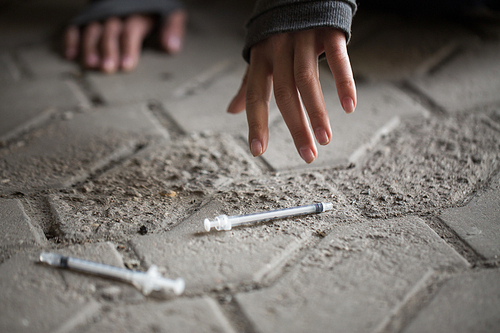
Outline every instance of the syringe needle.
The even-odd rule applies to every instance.
[[[175,294],[180,295],[184,290],[185,284],[182,278],[174,280],[163,278],[155,265],[151,265],[147,272],[133,271],[117,267],[80,259],[71,257],[63,256],[59,254],[46,252],[41,252],[39,261],[53,266],[73,269],[85,272],[113,278],[123,280],[131,283],[139,289],[146,295],[150,294],[152,290],[163,290],[168,289],[173,290]]]
[[[235,216],[219,215],[212,222],[208,218],[204,220],[204,227],[207,232],[213,227],[217,230],[231,230],[232,227],[243,224],[248,224],[263,221],[294,216],[316,213],[320,213],[329,210],[333,209],[333,203],[322,203],[313,204],[283,209],[270,211],[251,214]]]

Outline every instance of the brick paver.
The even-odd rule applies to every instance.
[[[39,228],[35,228],[26,213],[20,201],[16,199],[11,199],[7,200],[0,200],[0,221],[2,232],[0,239],[0,247],[3,248],[23,246],[28,246],[36,244],[41,245],[45,240],[43,233]]]
[[[384,84],[370,85],[361,84],[357,86],[359,98],[356,111],[351,114],[345,114],[340,105],[331,75],[323,66],[323,87],[326,106],[329,113],[333,136],[332,141],[326,146],[318,146],[318,159],[308,167],[316,168],[324,166],[346,166],[355,162],[377,143],[380,138],[394,129],[403,118],[414,116],[423,116],[427,113],[425,109],[393,86]],[[297,153],[291,136],[283,120],[280,119],[270,126],[270,141],[268,151],[262,156],[275,170],[299,169],[307,167]]]
[[[469,17],[465,20],[415,19],[365,11],[361,4],[354,23],[350,54],[357,83],[358,105],[355,114],[347,115],[341,110],[332,76],[325,61],[320,63],[320,78],[333,131],[332,143],[319,149],[319,159],[309,166],[300,159],[274,100],[269,107],[270,143],[263,157],[252,158],[247,143],[246,115],[227,115],[225,109],[240,85],[246,64],[239,56],[244,39],[244,22],[252,7],[250,2],[186,0],[190,19],[183,53],[171,57],[147,42],[136,71],[111,75],[83,70],[78,63],[62,60],[55,45],[58,30],[86,1],[43,0],[24,3],[6,1],[0,13],[0,227],[0,332],[100,332],[104,331],[243,332],[298,331],[333,332],[498,331],[499,197],[500,134],[499,87],[500,25],[493,19]],[[40,251],[51,251],[145,272],[154,263],[166,277],[186,279],[186,292],[176,298],[165,292],[146,297],[131,284],[38,264]],[[321,202],[333,202],[334,210],[320,214],[269,221],[226,231],[205,233],[202,220],[222,214],[235,215]]]
[[[122,107],[95,109],[89,112],[78,113],[72,112],[29,134],[20,145],[9,147],[1,153],[2,159],[2,178],[10,181],[0,184],[0,191],[8,191],[13,189],[24,190],[36,188],[66,186],[85,179],[91,173],[101,168],[111,161],[133,153],[139,144],[147,144],[148,140],[168,140],[168,134],[148,112],[145,105],[129,105]]]
[[[500,316],[499,312],[500,298],[500,271],[496,269],[479,272],[472,272],[454,277],[445,283],[445,284],[428,306],[415,319],[404,332],[406,333],[417,332],[427,332],[431,331],[436,332],[497,332],[500,325]]]
[[[82,97],[81,93],[75,92],[76,86],[73,82],[59,79],[41,81],[35,80],[25,80],[14,83],[8,83],[2,84],[0,91],[0,99],[2,102],[0,106],[0,111],[5,119],[0,125],[0,140],[5,141],[17,135],[24,130],[34,127],[39,123],[47,119],[49,116],[57,111],[67,111],[74,110],[83,105],[88,105],[88,100]]]
[[[500,47],[498,43],[473,45],[457,55],[454,59],[428,76],[414,80],[416,86],[448,111],[452,112],[468,110],[469,111],[475,107],[483,107],[489,104],[494,104],[498,105],[500,98],[497,91],[500,91],[500,84],[498,80],[500,73],[500,63],[496,61]],[[461,84],[449,84],[449,82],[458,82]]]
[[[449,226],[476,251],[481,255],[488,259],[497,260],[500,256],[500,244],[498,240],[500,236],[500,176],[497,175],[493,178],[491,186],[482,193],[479,194],[463,207],[447,209],[439,217]]]
[[[463,259],[418,218],[409,217],[381,222],[367,222],[337,227],[289,273],[275,285],[266,289],[237,295],[238,302],[259,332],[288,332],[292,331],[331,332],[372,332],[380,326],[392,309],[400,305],[411,290],[417,286],[424,288],[433,271],[455,266],[463,267],[467,265]]]
[[[114,308],[109,311],[95,324],[90,324],[86,327],[80,327],[74,332],[130,332],[163,331],[166,329],[172,332],[212,332],[231,333],[235,332],[227,320],[222,313],[216,301],[208,297],[193,299],[180,299],[169,302],[155,303],[147,303]]]

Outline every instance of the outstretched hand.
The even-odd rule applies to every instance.
[[[154,24],[154,18],[149,15],[135,14],[125,18],[111,17],[102,22],[94,21],[81,28],[73,25],[67,28],[64,35],[64,54],[67,59],[74,60],[80,55],[84,67],[91,69],[97,69],[107,73],[113,73],[118,70],[129,71],[134,69],[138,64],[144,38],[152,31]],[[172,54],[178,53],[181,49],[185,31],[186,18],[187,16],[184,10],[178,10],[171,13],[160,29],[160,44],[165,51]]]
[[[331,142],[332,132],[319,80],[318,59],[320,54],[325,53],[331,71],[334,77],[339,98],[342,106],[346,113],[354,112],[356,104],[356,88],[347,51],[345,32],[331,28],[318,28],[296,32],[276,34],[251,47],[250,61],[240,89],[228,107],[228,113],[238,113],[246,109],[247,119],[249,127],[249,142],[251,153],[255,156],[260,156],[266,151],[269,136],[268,125],[268,113],[271,94],[273,87],[276,103],[293,138],[297,151],[305,162],[312,163],[317,157],[317,149],[306,117],[308,116],[316,139],[322,146]],[[307,116],[302,107],[301,99],[307,112]]]

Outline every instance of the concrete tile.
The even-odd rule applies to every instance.
[[[234,183],[176,227],[166,233],[148,236],[137,236],[131,240],[131,245],[145,265],[155,264],[166,268],[168,276],[185,278],[187,293],[240,286],[267,283],[279,275],[287,263],[297,255],[300,250],[315,239],[316,230],[328,230],[336,224],[349,219],[348,205],[339,193],[325,185],[320,174],[306,174],[302,176],[297,176],[259,180],[242,180]],[[229,216],[308,204],[322,201],[332,201],[334,205],[334,212],[286,219],[249,226],[234,228],[229,231],[212,231],[208,233],[204,231],[203,222],[205,218],[211,219],[224,213]]]
[[[500,256],[500,175],[496,175],[492,180],[491,184],[485,191],[480,193],[464,206],[445,210],[439,217],[442,220],[451,228],[478,253],[487,259],[497,260]]]
[[[68,269],[53,268],[47,265],[47,269],[51,269],[58,270],[67,285],[67,290],[83,296],[103,297],[108,301],[116,300],[133,297],[139,300],[143,300],[144,296],[134,287],[130,283]],[[51,251],[52,252],[85,260],[88,260],[108,265],[124,268],[123,258],[117,250],[115,244],[111,242],[99,242],[90,244],[78,244]]]
[[[482,114],[467,113],[443,117],[414,118],[403,121],[393,132],[388,135],[354,168],[346,170],[327,169],[327,182],[335,186],[367,217],[380,219],[412,215],[433,216],[447,208],[461,206],[477,192],[477,187],[487,183],[493,172],[498,169],[500,154],[500,131],[496,131],[487,124]]]
[[[234,331],[227,320],[222,313],[220,308],[214,300],[208,297],[193,299],[178,299],[167,302],[149,302],[144,304],[123,306],[111,309],[103,314],[98,322],[90,324],[77,330],[78,333],[89,332],[144,332],[148,331],[157,332],[163,331],[174,332],[222,332],[229,333]]]
[[[500,90],[500,63],[498,59],[500,55],[500,43],[483,44],[476,47],[470,47],[461,54],[444,65],[431,75],[413,80],[415,85],[438,104],[450,112],[462,111],[499,102],[500,98],[498,94]]]
[[[496,269],[491,269],[467,273],[454,277],[446,282],[429,304],[416,317],[403,332],[407,333],[420,332],[454,332],[458,333],[473,332],[498,332],[500,325],[500,270]]]
[[[0,113],[2,116],[2,121],[0,124],[0,141],[4,141],[9,139],[47,119],[49,116],[57,111],[65,111],[74,110],[83,105],[89,104],[85,97],[78,91],[76,86],[73,82],[65,80],[47,79],[49,80],[27,80],[6,84],[0,84]]]
[[[448,22],[428,20],[403,18],[395,16],[385,15],[387,22],[378,24],[375,29],[376,33],[373,32],[362,40],[362,43],[353,43],[349,49],[351,63],[355,76],[361,77],[371,80],[400,80],[422,74],[431,69],[456,50],[459,45],[468,39],[473,39],[473,35],[465,29],[451,24]]]
[[[16,53],[27,69],[33,76],[38,78],[41,77],[45,78],[50,77],[60,77],[71,74],[77,74],[80,72],[78,64],[64,59],[61,54],[58,54],[55,50],[51,49],[46,45],[38,45],[36,46],[26,47],[19,49]]]
[[[300,157],[294,145],[293,140],[283,120],[277,121],[270,126],[270,134],[268,150],[263,154],[263,159],[276,170],[298,169],[322,167],[326,166],[330,167],[353,164],[368,151],[384,135],[394,129],[402,118],[413,116],[422,116],[427,114],[425,109],[393,86],[386,84],[358,84],[358,104],[355,112],[351,114],[345,114],[341,107],[328,69],[322,67],[322,80],[325,102],[329,115],[333,134],[332,141],[326,146],[318,145],[318,159],[308,166]]]
[[[76,181],[81,181],[91,173],[101,168],[111,161],[132,153],[139,144],[146,144],[151,141],[157,140],[164,141],[168,138],[168,133],[146,109],[144,105],[129,105],[122,107],[95,109],[86,113],[69,113],[62,119],[56,119],[46,126],[31,132],[17,144],[6,148],[0,152],[1,177],[9,181],[0,185],[0,192],[35,190],[41,188],[66,186]]]
[[[245,112],[235,115],[226,113],[228,105],[240,87],[244,73],[245,73],[246,63],[239,61],[222,63],[220,72],[216,71],[208,72],[202,74],[177,90],[178,98],[172,98],[166,99],[162,102],[170,117],[180,126],[182,130],[188,133],[193,132],[199,132],[208,130],[224,133],[234,133],[246,138],[248,134],[248,128]],[[279,111],[274,104],[270,109],[270,122],[280,116]]]
[[[144,50],[137,69],[129,73],[120,73],[113,75],[108,75],[96,72],[90,72],[86,74],[86,79],[94,91],[99,94],[106,103],[123,103],[136,101],[159,100],[174,96],[178,93],[179,89],[186,86],[191,79],[195,80],[202,73],[215,71],[230,60],[237,59],[240,53],[241,43],[238,39],[222,37],[218,38],[204,34],[197,36],[188,34],[182,54],[175,56],[170,56],[160,51]]]
[[[183,137],[166,146],[164,144],[152,145],[136,154],[132,158],[102,174],[78,188],[79,192],[63,194],[51,197],[51,204],[57,218],[59,238],[83,241],[94,240],[123,239],[137,234],[142,226],[147,227],[148,233],[163,232],[170,229],[188,216],[215,192],[228,183],[241,178],[260,175],[261,170],[234,140],[230,135],[210,135],[206,134]]]
[[[0,199],[0,223],[2,232],[0,236],[0,248],[25,246],[40,245],[46,240],[44,235],[40,228],[36,228],[31,222],[24,209],[20,201],[16,199]]]
[[[0,265],[0,281],[2,285],[0,292],[0,331],[5,332],[54,332],[70,321],[75,325],[84,317],[93,313],[99,309],[98,303],[80,295],[67,286],[59,270],[37,264],[39,252],[30,252],[16,255]]]
[[[163,101],[163,105],[172,119],[180,126],[182,130],[188,133],[193,132],[199,132],[209,130],[227,133],[241,132],[246,129],[246,117],[244,113],[237,115],[227,114],[226,110],[229,103],[237,91],[242,79],[245,69],[244,64],[228,63],[222,63],[220,70],[223,73],[207,73],[203,74],[197,79],[190,80],[187,85],[179,88],[178,92],[179,98],[170,98]]]
[[[417,286],[424,287],[434,270],[466,267],[468,263],[417,217],[408,217],[399,219],[367,221],[336,226],[329,235],[296,266],[275,284],[268,288],[247,293],[238,293],[236,298],[243,311],[251,321],[257,332],[373,332],[380,325],[393,309],[403,302],[405,296]]]

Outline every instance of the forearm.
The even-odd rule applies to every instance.
[[[258,0],[253,13],[247,24],[247,32],[243,56],[247,62],[250,58],[250,50],[252,46],[274,34],[323,27],[330,27],[338,29],[345,33],[349,41],[352,18],[356,10],[356,5],[355,0]]]

